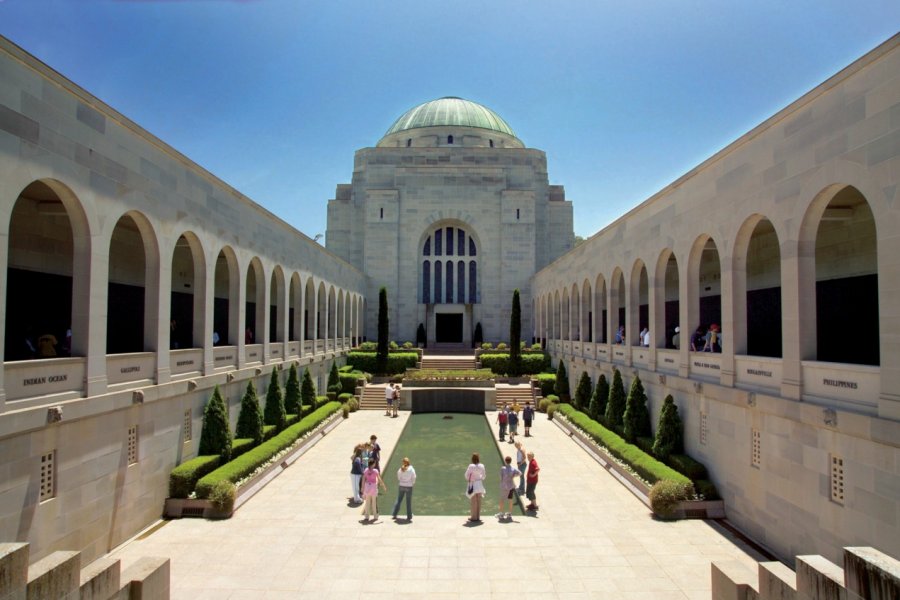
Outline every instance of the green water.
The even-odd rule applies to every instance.
[[[499,498],[500,470],[503,461],[485,415],[452,413],[423,413],[411,415],[384,470],[383,477],[389,492],[378,499],[382,514],[389,514],[397,495],[397,470],[403,457],[408,457],[417,474],[413,495],[413,514],[418,515],[439,515],[452,516],[469,514],[469,500],[465,495],[467,485],[465,473],[473,452],[478,452],[487,472],[485,483],[486,493],[483,500],[482,515],[488,515],[496,513]],[[405,516],[405,500],[397,515]]]

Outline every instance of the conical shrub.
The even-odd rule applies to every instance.
[[[340,380],[339,373],[336,361],[334,361],[330,370],[327,385],[327,391],[339,394],[342,392],[342,386]]]
[[[271,376],[267,392],[266,401],[264,412],[264,421],[266,425],[275,425],[278,432],[284,428],[286,420],[286,412],[283,395],[279,383],[277,370],[273,367]]]
[[[660,415],[655,439],[652,449],[655,456],[665,463],[671,454],[680,454],[683,450],[683,423],[678,413],[678,409],[670,393],[665,398]]]
[[[587,372],[583,371],[576,388],[573,405],[580,411],[586,411],[589,403],[592,391],[592,386],[590,378]]]
[[[632,382],[626,403],[626,408],[623,418],[623,430],[625,439],[630,442],[634,443],[638,437],[649,437],[651,433],[650,418],[647,406],[647,397],[640,378],[637,374]]]
[[[610,388],[609,396],[605,414],[607,423],[609,427],[616,431],[621,431],[623,423],[623,417],[625,409],[625,393],[620,371],[618,369],[614,369],[612,386]]]
[[[285,410],[287,414],[300,415],[301,411],[300,399],[301,399],[299,378],[297,370],[296,364],[292,362],[289,372],[288,378],[285,387]]]
[[[570,399],[570,390],[568,376],[564,362],[561,358],[558,362],[556,377],[555,391],[561,402],[567,403]]]
[[[588,413],[591,418],[597,421],[605,418],[606,407],[609,394],[609,384],[604,374],[600,374],[597,384],[591,397]]]
[[[200,442],[199,455],[220,455],[222,464],[230,459],[232,445],[232,438],[229,426],[226,405],[217,385],[204,409],[203,421]]]
[[[316,389],[311,377],[309,369],[305,369],[301,387],[301,401],[304,408],[301,416],[305,416],[309,412],[315,411],[316,395]]]
[[[235,435],[236,438],[252,438],[257,445],[262,441],[263,435],[263,421],[255,387],[252,378],[248,383],[245,393],[242,399]]]

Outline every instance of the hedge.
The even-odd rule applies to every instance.
[[[220,463],[220,455],[203,455],[184,462],[173,469],[170,474],[169,481],[169,496],[173,498],[187,498],[194,489],[199,479],[212,472],[218,468]]]
[[[232,460],[252,449],[256,445],[254,440],[251,438],[239,438],[234,440],[232,450],[231,458]]]
[[[409,368],[415,368],[418,361],[418,353],[414,352],[393,352],[389,354],[387,361],[386,374],[396,374],[405,372]],[[347,364],[352,365],[356,370],[373,373],[377,373],[375,352],[350,352],[347,356]]]
[[[542,353],[524,353],[520,355],[521,361],[521,373],[526,374],[539,373],[547,368],[550,360],[549,356]],[[509,367],[510,364],[509,353],[499,353],[481,354],[479,359],[483,368],[489,368],[496,374],[506,374],[510,372]]]
[[[279,452],[293,445],[300,437],[313,429],[330,416],[341,409],[341,404],[337,402],[330,402],[305,417],[298,423],[287,428],[272,438],[249,451],[237,459],[233,460],[202,477],[196,484],[197,498],[208,498],[217,482],[225,480],[235,483],[248,475]]]
[[[541,395],[545,397],[555,393],[555,387],[556,377],[555,373],[539,373],[533,376],[539,383],[541,388]]]
[[[636,446],[628,443],[618,435],[602,426],[570,405],[560,404],[557,410],[576,426],[584,431],[593,439],[602,446],[613,456],[629,464],[636,473],[652,484],[662,480],[668,480],[690,484],[692,480],[648,455]]]
[[[684,454],[673,454],[669,456],[667,464],[677,471],[694,481],[708,479],[708,474],[705,466],[689,456]]]
[[[341,390],[342,393],[347,393],[354,394],[358,379],[365,377],[363,373],[358,371],[354,371],[352,372],[343,372],[339,373],[339,378],[342,389]]]

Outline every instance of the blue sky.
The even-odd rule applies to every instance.
[[[326,231],[326,205],[338,183],[350,183],[355,149],[374,145],[398,116],[416,104],[450,94],[479,102],[500,113],[526,145],[547,151],[550,182],[564,185],[574,207],[576,235],[590,235],[900,30],[900,2],[875,0],[717,1],[510,1],[198,0],[0,0],[0,33],[309,236]]]

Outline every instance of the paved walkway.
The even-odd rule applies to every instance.
[[[698,520],[670,522],[654,521],[646,507],[542,415],[538,415],[531,438],[523,438],[542,468],[537,494],[541,510],[534,516],[515,516],[511,523],[494,520],[496,498],[486,500],[482,526],[466,526],[468,510],[463,472],[469,456],[461,457],[460,481],[459,516],[416,516],[410,524],[390,520],[390,509],[397,490],[395,474],[387,474],[388,495],[380,501],[381,519],[375,524],[362,525],[359,508],[349,507],[349,459],[353,445],[377,433],[386,461],[408,417],[408,412],[393,420],[373,410],[355,413],[240,509],[230,521],[175,520],[115,551],[125,565],[140,556],[170,556],[173,599],[377,598],[602,598],[659,600],[710,599],[710,561],[736,559],[756,570],[754,560],[763,560],[712,523]],[[514,446],[501,444],[504,454]]]

